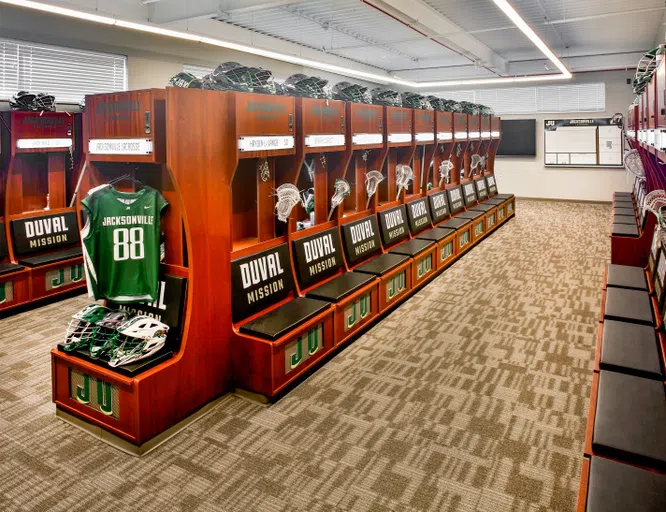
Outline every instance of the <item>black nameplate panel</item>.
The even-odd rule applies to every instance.
[[[448,197],[450,209],[450,212],[452,215],[457,213],[464,209],[464,201],[462,195],[462,190],[460,186],[447,190]]]
[[[427,203],[425,197],[406,204],[407,215],[411,233],[414,235],[432,226]]]
[[[11,221],[15,252],[19,256],[36,252],[52,250],[72,245],[79,242],[80,238],[75,211],[60,214],[48,215],[25,218]]]
[[[497,194],[497,188],[495,179],[494,175],[491,175],[486,177],[486,181],[488,190],[491,195],[493,195]]]
[[[446,191],[442,191],[428,196],[431,217],[434,225],[446,219],[449,215],[449,211]]]
[[[287,298],[290,293],[295,290],[295,284],[291,270],[288,244],[285,243],[272,248],[231,262],[232,300],[232,321],[236,323]]]
[[[165,274],[160,276],[157,301],[150,303],[139,302],[128,304],[121,304],[111,301],[107,301],[107,307],[126,311],[133,315],[147,315],[166,324],[170,327],[167,337],[167,346],[169,350],[177,350],[181,338],[183,317],[186,301],[187,279],[182,277]]]
[[[483,178],[474,181],[478,198],[480,200],[486,199],[488,196],[488,191],[486,185],[485,179]]]
[[[343,265],[341,245],[337,228],[332,228],[316,234],[294,241],[293,246],[296,272],[299,284],[302,288],[306,288],[322,280],[335,274]]]
[[[466,183],[463,187],[463,192],[465,204],[466,206],[470,206],[476,203],[477,199],[475,187],[473,183]]]
[[[360,220],[341,226],[345,255],[349,264],[353,265],[381,251],[379,232],[376,216],[372,215]]]
[[[408,237],[409,235],[405,209],[403,205],[402,205],[378,213],[379,217],[380,231],[384,245],[388,245],[396,243]]]
[[[8,255],[8,250],[6,240],[6,236],[4,223],[0,223],[0,261],[7,257]]]

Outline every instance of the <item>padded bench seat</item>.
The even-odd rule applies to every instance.
[[[628,208],[633,209],[634,207],[633,201],[629,200],[623,200],[616,199],[613,203],[614,208]]]
[[[487,203],[485,200],[483,204],[478,204],[470,208],[470,211],[478,211],[486,213],[493,209],[494,208],[496,208],[496,205]]]
[[[618,224],[637,225],[637,220],[635,216],[636,215],[623,215],[617,214],[613,216],[613,224]]]
[[[495,198],[500,199],[508,200],[514,198],[514,194],[496,194],[498,195],[494,196]]]
[[[404,255],[412,257],[416,257],[421,253],[435,246],[435,243],[429,240],[419,239],[412,239],[389,251],[390,254],[395,254]]]
[[[483,202],[487,205],[499,206],[507,202],[507,200],[505,199],[499,199],[495,197],[492,197]]]
[[[630,465],[604,458],[593,456],[590,461],[590,468],[588,484],[586,512],[657,512],[666,510],[666,476]]]
[[[634,215],[635,217],[635,212],[633,208],[619,207],[615,207],[613,210],[613,214],[616,215]]]
[[[310,298],[299,297],[241,326],[240,330],[242,333],[271,340],[276,340],[288,332],[296,328],[325,310],[330,307],[330,303]]]
[[[648,325],[653,325],[653,317],[651,303],[649,294],[645,291],[616,288],[607,288],[604,318],[640,323]]]
[[[611,230],[611,234],[614,236],[619,236],[632,237],[636,238],[639,237],[639,231],[637,225],[625,224],[619,224],[613,223]]]
[[[642,267],[630,266],[624,265],[610,264],[608,267],[606,286],[613,287],[643,290],[648,291],[645,273]]]
[[[445,228],[432,228],[416,235],[416,239],[429,240],[434,242],[438,242],[455,233],[455,229]]]
[[[452,229],[457,230],[465,227],[471,223],[471,219],[456,217],[448,219],[437,226],[437,229],[441,229],[443,228],[448,229]]]
[[[20,265],[12,263],[0,263],[0,275],[8,274],[22,270],[25,268],[23,265]]]
[[[356,272],[371,274],[377,276],[382,276],[388,273],[402,264],[409,261],[409,257],[404,255],[394,254],[382,254],[361,265],[354,270]]]
[[[600,359],[599,363],[600,369],[615,371],[653,379],[662,380],[663,376],[660,360],[661,360],[659,344],[654,328],[650,326],[610,320],[606,320],[603,324]]]
[[[633,198],[633,194],[630,192],[614,192],[613,197],[616,198],[627,198],[631,199]]]
[[[371,275],[367,274],[352,272],[347,272],[312,290],[306,294],[307,297],[332,302],[339,302],[349,295],[359,290],[368,284],[374,281],[375,277]]]
[[[623,452],[622,458],[628,457],[632,460],[651,467],[662,468],[666,467],[666,436],[664,432],[666,424],[666,398],[663,382],[610,371],[602,370],[599,375],[599,386],[592,444],[595,451]]]
[[[456,217],[458,218],[465,219],[469,219],[473,221],[478,219],[484,216],[484,212],[475,210],[469,210],[464,212],[463,212]]]
[[[42,254],[35,256],[30,256],[19,258],[19,263],[28,267],[37,267],[59,262],[65,260],[82,256],[82,251],[79,246],[47,254]]]

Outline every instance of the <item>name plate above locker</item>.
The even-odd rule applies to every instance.
[[[238,148],[241,152],[262,151],[293,149],[295,146],[295,141],[294,136],[288,135],[280,135],[276,136],[250,136],[240,137],[238,141]]]
[[[498,131],[492,131],[491,134],[491,138],[500,138],[500,132]]]
[[[422,132],[420,133],[416,133],[415,136],[415,140],[418,142],[431,142],[435,140],[435,134],[432,132]]]
[[[477,139],[481,137],[481,132],[477,131],[472,131],[468,132],[469,139]]]
[[[305,146],[310,148],[321,147],[329,147],[344,146],[346,142],[345,135],[339,134],[334,134],[328,135],[308,135],[304,137]]]
[[[412,140],[412,134],[410,133],[393,133],[388,135],[388,142],[391,143],[400,143],[411,142]]]
[[[17,149],[45,149],[66,148],[70,148],[72,145],[72,138],[44,138],[42,139],[18,139],[16,142]]]
[[[322,280],[335,274],[343,265],[343,261],[338,228],[331,228],[319,233],[293,241],[293,250],[295,267],[298,281],[302,288],[306,288]]]
[[[153,141],[149,139],[90,139],[88,151],[90,155],[149,155],[153,153]]]
[[[431,222],[427,204],[425,197],[406,204],[407,213],[410,230],[413,235],[417,234],[431,226]]]
[[[381,251],[378,226],[376,216],[372,215],[363,219],[340,226],[341,228],[346,257],[349,264],[354,264],[363,260],[372,255]]]
[[[355,145],[363,145],[382,144],[384,140],[383,134],[377,133],[361,133],[357,134],[352,134],[352,143]]]
[[[455,132],[455,139],[458,140],[466,140],[468,137],[468,133],[466,132]]]
[[[384,245],[389,245],[403,240],[409,236],[408,227],[406,219],[406,214],[404,206],[401,205],[390,209],[379,212],[378,217],[379,215],[380,232]]]
[[[442,191],[428,196],[431,217],[434,224],[436,224],[443,220],[449,216],[449,212],[446,191]]]
[[[236,323],[287,298],[291,292],[295,290],[295,284],[291,270],[288,244],[284,243],[275,247],[231,262],[232,302],[232,321]]]
[[[72,212],[66,212],[61,214],[38,216],[12,220],[11,225],[13,236],[16,255],[22,255],[69,246],[79,241],[79,235],[76,214]]]
[[[438,132],[437,137],[438,141],[449,141],[453,140],[453,133],[449,132]]]

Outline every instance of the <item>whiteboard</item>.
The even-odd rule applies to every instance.
[[[619,126],[610,124],[610,118],[593,118],[589,119],[572,119],[544,120],[544,165],[549,166],[576,167],[623,167],[623,137],[622,130]]]

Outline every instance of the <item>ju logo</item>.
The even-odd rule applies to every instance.
[[[56,289],[64,286],[83,281],[84,275],[83,264],[77,264],[57,269],[47,272],[45,276],[46,286],[46,290]]]
[[[421,278],[431,272],[432,268],[432,254],[420,260],[417,264],[417,280]]]
[[[488,228],[490,228],[494,226],[496,222],[496,215],[494,212],[487,217]]]
[[[318,325],[287,345],[285,349],[285,376],[324,348],[323,324]]]
[[[451,257],[452,257],[454,248],[453,241],[450,241],[442,247],[441,252],[441,261],[445,261]]]
[[[362,296],[359,300],[354,302],[347,307],[344,312],[345,316],[345,331],[349,331],[351,329],[368,316],[371,311],[371,294],[369,293]]]
[[[503,220],[505,216],[505,210],[504,208],[500,208],[498,211],[498,218],[499,220]]]
[[[469,244],[470,240],[470,230],[466,231],[460,235],[459,247],[461,248]]]
[[[514,204],[513,202],[509,202],[507,208],[509,214],[513,212],[514,210]]]
[[[404,271],[394,276],[388,281],[386,285],[387,297],[387,302],[390,301],[403,292],[406,288],[406,271]]]
[[[483,220],[475,225],[475,236],[477,237],[482,235],[484,231]]]
[[[119,403],[119,391],[117,387],[113,385],[73,369],[70,369],[70,398],[103,414],[118,419],[120,410]]]
[[[12,302],[14,297],[13,294],[13,282],[9,280],[8,282],[0,283],[0,305]]]

